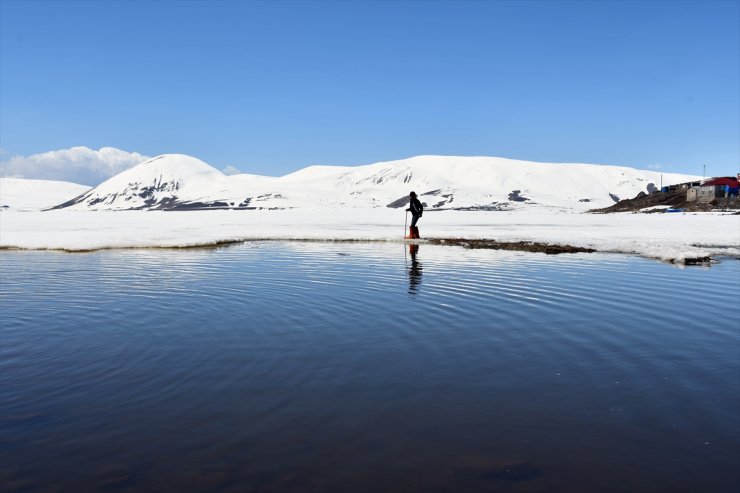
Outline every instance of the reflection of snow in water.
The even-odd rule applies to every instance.
[[[217,249],[104,251],[79,255],[50,252],[2,252],[0,370],[5,417],[0,425],[15,451],[3,461],[15,480],[85,492],[114,477],[136,491],[152,484],[164,487],[216,470],[232,484],[280,487],[290,477],[297,486],[318,477],[325,491],[361,491],[366,484],[396,485],[421,478],[432,482],[424,491],[451,490],[437,475],[478,490],[535,490],[546,480],[552,491],[607,490],[619,476],[639,478],[630,491],[652,492],[656,483],[670,489],[721,491],[736,479],[736,399],[725,391],[736,383],[738,335],[733,319],[690,317],[687,313],[720,312],[740,297],[740,264],[729,261],[708,269],[679,269],[633,257],[598,254],[549,255],[419,245],[415,252],[397,243],[257,242]],[[696,466],[683,472],[674,466],[684,461]],[[336,474],[338,462],[352,475]]]

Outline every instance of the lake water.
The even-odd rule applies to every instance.
[[[379,243],[249,243],[221,249],[104,251],[91,253],[9,252],[0,253],[0,491],[35,492],[131,491],[274,492],[498,491],[510,492],[731,492],[740,486],[740,262],[730,259],[708,268],[680,268],[630,256],[586,254],[556,256],[423,245],[411,254],[404,245]]]

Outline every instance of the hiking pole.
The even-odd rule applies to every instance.
[[[407,210],[405,215],[404,232],[403,239],[406,239],[406,230],[408,218],[408,210]],[[404,259],[405,269],[407,265],[407,257],[406,246],[405,241],[402,245],[404,250]]]

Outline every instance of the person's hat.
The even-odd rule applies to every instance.
[[[416,193],[413,191],[411,191],[410,194],[412,196],[416,196]]]

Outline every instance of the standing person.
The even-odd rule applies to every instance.
[[[420,239],[418,228],[416,226],[417,221],[420,219],[423,213],[423,204],[419,201],[415,192],[411,190],[409,198],[409,208],[406,210],[412,212],[412,219],[410,227],[409,234],[405,239]]]

